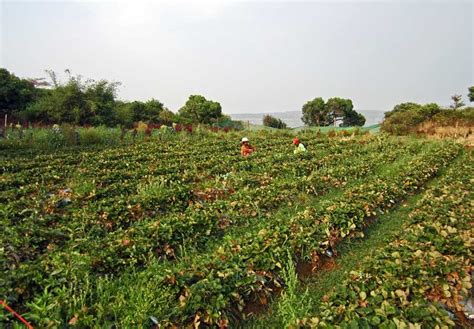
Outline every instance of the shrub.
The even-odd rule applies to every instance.
[[[82,128],[78,130],[79,134],[80,142],[81,145],[93,145],[97,144],[106,145],[115,145],[120,143],[120,137],[121,131],[118,129],[110,128],[103,126],[98,126],[100,127]]]
[[[63,136],[66,145],[77,145],[79,142],[78,134],[76,131],[75,127],[69,124],[63,124],[61,127],[61,132]]]
[[[474,108],[466,108],[462,110],[447,110],[440,112],[433,116],[432,121],[438,125],[443,126],[454,126],[459,125],[466,126],[470,126],[474,125]]]
[[[403,104],[396,105],[393,110],[385,113],[385,118],[381,126],[381,130],[396,135],[405,135],[414,132],[417,126],[423,122],[430,119],[435,115],[441,111],[438,105],[432,103],[430,104],[422,105],[414,103],[401,103]]]
[[[267,127],[270,127],[278,129],[286,129],[287,127],[286,123],[281,120],[270,115],[265,115],[263,118],[263,125]]]
[[[101,141],[101,137],[99,133],[96,129],[92,128],[81,129],[80,138],[81,145],[88,145],[99,144]]]

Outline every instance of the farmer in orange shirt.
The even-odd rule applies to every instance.
[[[255,149],[255,148],[250,145],[249,142],[248,138],[244,137],[243,137],[241,141],[241,155],[245,157],[246,157],[256,150]]]

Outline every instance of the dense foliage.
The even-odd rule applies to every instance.
[[[365,118],[362,114],[358,113],[353,109],[353,105],[351,99],[331,98],[325,103],[323,99],[320,97],[312,100],[303,105],[302,111],[303,115],[301,119],[307,126],[323,126],[336,125],[339,120],[340,126],[344,127],[355,126],[363,126],[365,123]]]
[[[222,111],[220,103],[214,101],[208,100],[203,96],[199,95],[191,95],[183,107],[179,110],[179,114],[186,120],[189,120],[189,122],[193,122],[209,124],[209,123],[214,122],[222,116]]]
[[[106,124],[110,125],[115,123],[114,111],[116,106],[115,101],[118,84],[109,82],[104,80],[98,81],[84,80],[79,76],[70,76],[66,83],[57,83],[53,88],[49,90],[36,102],[30,105],[22,114],[23,119],[28,121],[48,123],[67,123],[81,125],[93,125]]]
[[[0,68],[0,113],[3,117],[4,114],[11,115],[25,110],[27,106],[31,104],[39,95],[33,83],[25,79],[20,79],[3,68]]]
[[[274,116],[269,115],[265,115],[263,118],[262,122],[264,126],[279,129],[286,129],[287,127],[286,123],[281,120],[281,119],[273,117]]]
[[[381,127],[382,130],[397,135],[405,135],[411,133],[416,133],[421,124],[429,122],[433,122],[441,126],[450,126],[463,125],[470,126],[474,125],[474,108],[454,109],[441,109],[438,105],[433,103],[422,105],[414,103],[403,103],[395,106],[393,110],[385,113],[385,117]]]
[[[245,314],[244,308],[255,299],[263,300],[282,284],[281,269],[288,256],[318,264],[319,257],[346,236],[366,226],[370,217],[385,210],[427,182],[459,154],[460,146],[450,142],[406,140],[370,135],[342,139],[306,133],[299,136],[309,148],[307,153],[295,157],[291,144],[292,135],[283,131],[249,135],[258,152],[246,159],[239,156],[238,135],[231,133],[217,137],[192,136],[192,140],[175,135],[160,143],[150,142],[112,148],[103,151],[66,149],[61,154],[19,150],[1,155],[3,178],[1,182],[2,224],[0,262],[3,275],[0,281],[0,295],[38,327],[59,326],[74,324],[84,327],[103,326],[133,327],[151,325],[150,316],[156,317],[162,326],[211,325],[224,327]],[[14,321],[7,315],[2,321]]]
[[[46,82],[41,79],[31,80],[21,79],[10,73],[5,69],[0,69],[0,114],[8,114],[10,123],[15,124],[19,121],[25,124],[29,122],[46,125],[57,124],[69,124],[83,126],[97,126],[101,125],[112,127],[118,125],[128,128],[139,122],[170,125],[174,123],[183,123],[187,124],[202,123],[207,124],[214,123],[223,117],[221,106],[218,102],[207,100],[201,95],[191,95],[185,105],[180,110],[178,115],[168,109],[159,101],[153,98],[147,101],[121,101],[117,99],[117,94],[120,83],[103,80],[96,81],[89,79],[85,79],[79,75],[75,76],[66,69],[67,81],[61,82],[54,71],[47,71],[51,82]],[[234,128],[239,123],[231,123]]]

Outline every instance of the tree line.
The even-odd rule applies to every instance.
[[[153,98],[147,101],[122,101],[117,99],[117,94],[120,83],[103,80],[84,79],[81,75],[72,75],[69,70],[65,71],[68,77],[65,82],[59,80],[55,72],[46,71],[50,79],[21,79],[4,68],[0,68],[0,112],[1,116],[7,115],[11,120],[44,124],[66,123],[83,126],[99,126],[97,125],[130,127],[137,122],[157,123],[164,124],[181,123],[185,124],[198,123],[210,124],[222,120],[231,120],[222,113],[222,109],[220,103],[207,99],[200,95],[191,95],[185,104],[175,113],[165,107],[163,103]]]
[[[232,121],[229,116],[224,115],[220,102],[206,99],[203,95],[190,95],[187,101],[176,113],[168,109],[158,100],[153,98],[147,101],[123,101],[116,98],[120,83],[101,80],[84,79],[81,75],[73,75],[66,69],[67,81],[60,81],[54,71],[46,70],[49,79],[22,79],[0,67],[0,116],[8,115],[10,121],[33,122],[47,125],[57,123],[66,123],[83,126],[96,126],[100,125],[130,127],[137,122],[164,124],[169,125],[173,123],[190,124],[198,123],[209,124]],[[366,120],[364,116],[354,110],[352,100],[336,97],[330,98],[326,101],[320,96],[302,105],[302,120],[306,126],[363,126]],[[388,112],[385,117],[386,127],[394,126],[397,131],[403,126],[411,126],[439,112],[441,108],[435,104],[420,105],[412,103],[405,103],[396,106],[393,111]],[[263,125],[281,129],[287,128],[286,124],[280,119],[267,115],[263,119]],[[460,94],[451,97],[453,103],[450,107],[454,110],[459,109],[465,105]],[[474,85],[468,89],[468,100],[474,102]]]

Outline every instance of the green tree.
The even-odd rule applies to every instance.
[[[343,126],[363,126],[365,123],[365,117],[361,114],[353,110],[353,104],[351,100],[336,97],[330,99],[325,103],[323,99],[319,97],[312,100],[303,105],[302,113],[303,112],[302,120],[306,125],[313,126],[323,126],[336,125],[338,121],[342,121],[340,125]]]
[[[208,100],[203,96],[199,95],[191,95],[183,107],[179,111],[179,115],[193,123],[203,123],[208,124],[216,120],[222,116],[222,109],[220,103],[214,101]]]
[[[74,78],[69,80],[66,84],[62,84],[58,85],[48,93],[42,97],[27,110],[28,118],[30,120],[35,120],[51,123],[65,123],[78,124],[91,123],[92,115],[93,113],[84,96],[82,83],[80,78]]]
[[[102,80],[98,81],[90,80],[85,80],[79,75],[73,77],[67,69],[68,78],[67,82],[63,82],[58,79],[54,71],[47,71],[51,80],[52,89],[44,91],[38,101],[27,108],[25,112],[26,117],[30,120],[47,122],[48,123],[66,123],[82,125],[88,124],[95,125],[104,124],[110,126],[115,125],[116,95],[119,83]]]
[[[129,103],[127,103],[127,105],[130,109],[130,110],[133,115],[133,121],[135,122],[144,121],[142,120],[145,116],[145,107],[144,102],[138,101],[133,101]]]
[[[462,95],[458,95],[456,94],[451,97],[453,104],[449,107],[452,108],[454,110],[458,109],[464,106],[465,104],[462,100]]]
[[[131,104],[131,103],[122,102],[118,101],[116,105],[115,112],[115,123],[119,125],[123,128],[129,129],[133,127],[134,121],[134,115],[133,108]]]
[[[14,75],[4,68],[0,68],[0,113],[10,115],[15,114],[17,115],[23,111],[37,98],[38,94],[33,82],[26,79],[21,79]]]
[[[384,119],[388,119],[391,116],[397,113],[401,112],[401,113],[409,111],[417,110],[422,108],[422,105],[415,103],[409,102],[405,102],[407,103],[403,103],[396,105],[392,111],[385,112],[384,115]]]
[[[302,116],[301,120],[303,121],[305,125],[312,126],[326,126],[330,125],[327,108],[324,101],[320,96],[304,104],[302,108]]]
[[[468,88],[469,94],[468,92],[468,97],[470,102],[474,102],[474,86],[472,86]]]
[[[343,121],[341,125],[343,127],[364,126],[366,119],[362,114],[357,112],[353,110],[349,110],[351,111],[348,111],[344,114]]]
[[[269,127],[280,129],[286,129],[287,127],[286,123],[279,119],[270,115],[265,115],[263,118],[263,125]]]
[[[163,104],[157,100],[153,99],[146,102],[136,101],[127,104],[130,106],[133,115],[133,119],[135,123],[140,121],[147,122],[151,122],[155,123],[160,122],[160,114],[164,109]]]
[[[164,109],[164,104],[159,101],[155,99],[152,99],[144,103],[144,106],[143,121],[154,122],[159,122],[160,120],[160,114]]]
[[[336,97],[335,98],[331,98],[327,100],[326,106],[327,112],[328,110],[329,119],[335,127],[338,121],[344,121],[344,118],[349,115],[352,118],[358,118],[355,114],[351,116],[351,112],[356,112],[353,109],[353,105],[351,99],[344,99]],[[365,124],[365,119],[364,122]]]
[[[90,113],[91,119],[84,118],[84,115],[81,116],[81,123],[87,122],[96,125],[105,125],[112,126],[115,122],[115,114],[117,89],[120,83],[116,82],[109,82],[106,80],[101,80],[96,82],[94,81],[89,84],[84,86],[84,97],[88,105],[82,109]]]

